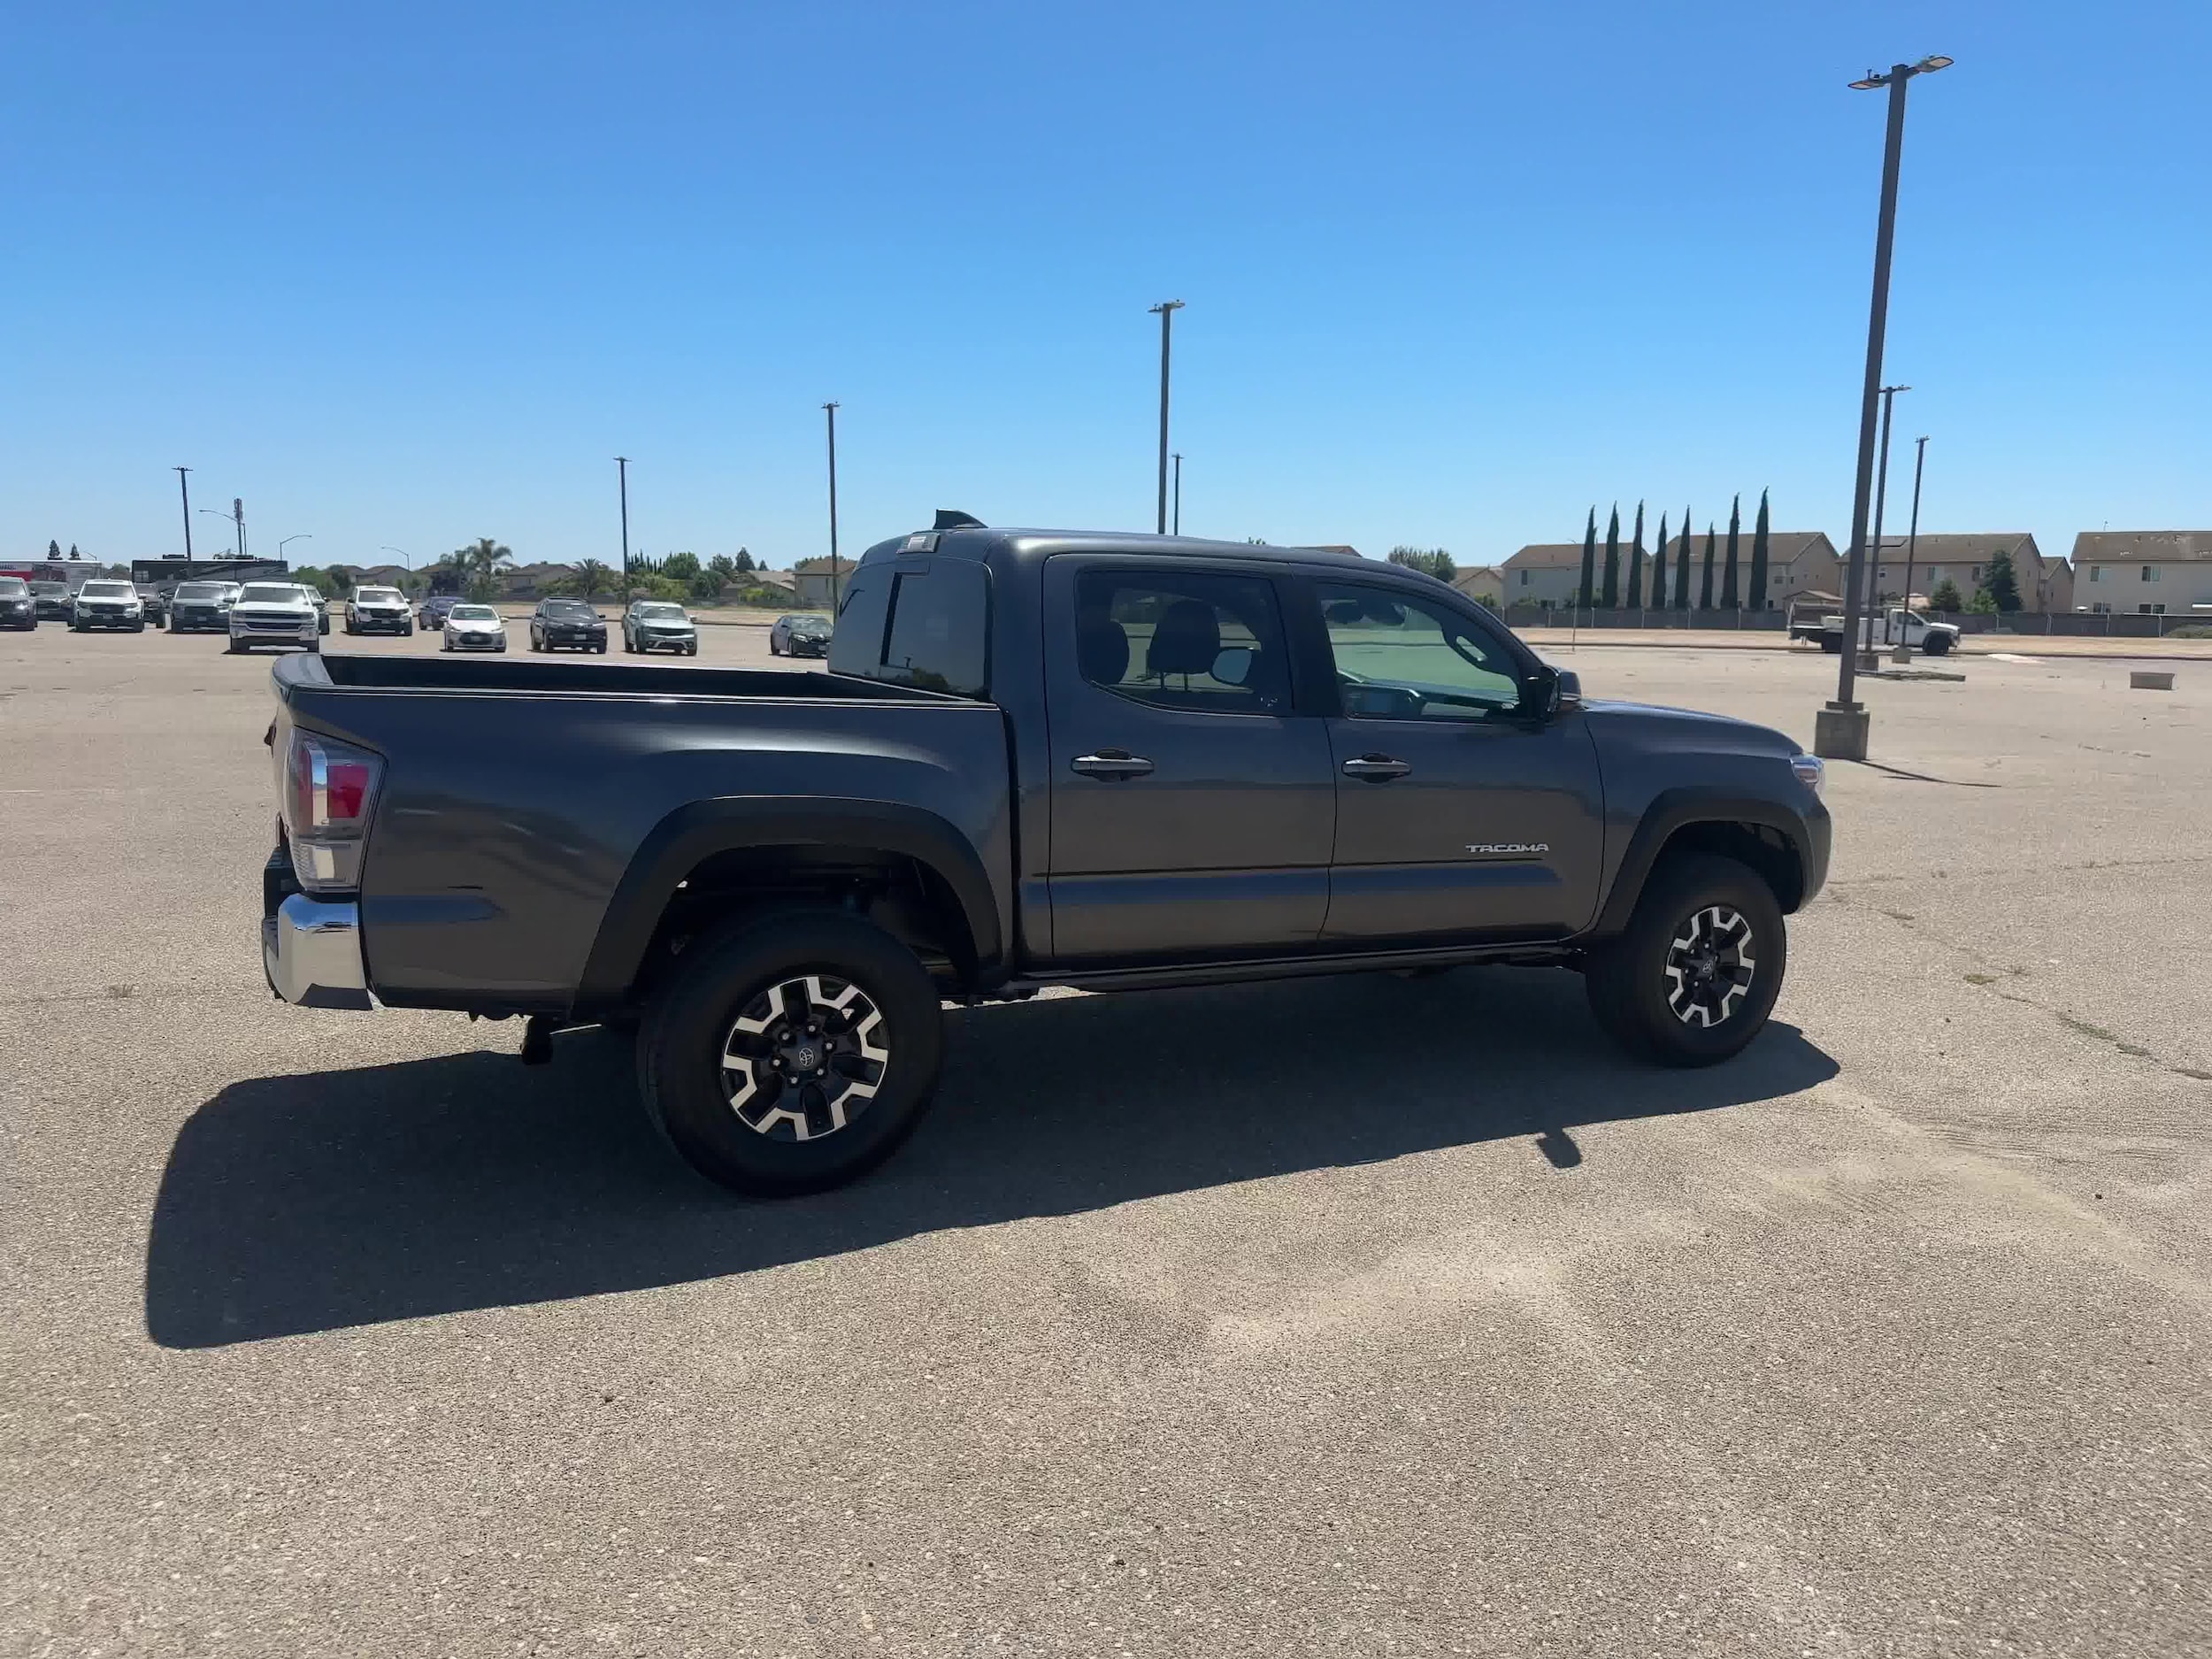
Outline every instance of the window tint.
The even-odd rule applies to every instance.
[[[1473,625],[1444,607],[1388,588],[1319,582],[1315,586],[1331,645],[1342,709],[1348,718],[1479,719],[1516,710],[1520,697],[1517,664]]]
[[[828,666],[834,672],[966,696],[987,696],[988,630],[987,578],[982,565],[966,560],[933,559],[898,569],[879,564],[857,568],[843,590],[829,649]],[[810,620],[795,615],[787,619],[797,632]]]
[[[119,581],[104,580],[84,582],[81,590],[83,596],[109,598],[134,596],[135,591],[130,583]]]
[[[918,568],[895,572],[879,677],[895,683],[968,696],[983,696],[987,688],[987,628],[985,572],[980,565],[965,560],[934,559]]]
[[[881,652],[891,586],[891,574],[885,565],[874,565],[857,568],[844,588],[838,612],[838,623],[827,661],[831,672],[870,678],[880,678]]]
[[[12,597],[19,596],[28,591],[27,583],[21,578],[5,577],[0,579],[0,595]]]
[[[1199,712],[1262,714],[1287,712],[1291,701],[1286,657],[1271,583],[1263,579],[1179,572],[1094,571],[1084,572],[1077,580],[1077,663],[1085,680],[1118,695],[1159,707]]]

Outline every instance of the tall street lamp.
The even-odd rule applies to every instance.
[[[1916,441],[1916,454],[1911,512],[1908,541],[1908,561],[1903,595],[1903,603],[1909,621],[1912,614],[1911,591],[1916,552],[1916,538],[1927,435],[1922,435]],[[1910,659],[1910,644],[1909,637],[1899,639],[1893,661],[1902,662]]]
[[[1173,533],[1179,536],[1180,477],[1183,457],[1179,451],[1172,454],[1173,468],[1173,502],[1172,522]]]
[[[1156,534],[1166,534],[1168,529],[1170,377],[1172,312],[1184,307],[1184,302],[1170,299],[1148,309],[1161,318],[1160,407],[1158,449],[1158,488]]]
[[[618,473],[618,489],[620,504],[622,595],[626,609],[630,598],[630,561],[626,501],[626,473],[627,457],[617,457]]]
[[[279,542],[279,560],[283,560],[285,549],[292,540],[313,539],[311,533],[302,533],[280,539]]]
[[[1850,84],[1855,90],[1886,87],[1889,94],[1885,155],[1873,277],[1848,569],[1845,588],[1845,631],[1837,697],[1816,713],[1815,750],[1822,757],[1864,760],[1870,722],[1868,711],[1854,698],[1860,595],[1874,462],[1877,404],[1880,386],[1907,86],[1913,76],[1949,67],[1954,59],[1932,54],[1914,64],[1897,63],[1886,74],[1870,74]]]
[[[838,610],[839,584],[836,462],[835,442],[835,414],[840,405],[836,401],[824,403],[827,428],[830,583],[830,610],[833,618]]]
[[[379,550],[391,551],[400,555],[404,566],[411,577],[411,557],[406,550],[388,544],[381,544]]]
[[[227,522],[233,522],[233,515],[214,510],[200,509],[196,511],[207,516],[214,516]],[[242,552],[234,547],[234,557],[242,557]]]
[[[1872,556],[1868,559],[1867,615],[1880,606],[1878,583],[1879,562],[1882,550],[1887,470],[1894,394],[1913,389],[1908,385],[1887,385],[1878,388],[1881,398],[1881,411],[1872,533]],[[1885,611],[1885,642],[1887,638],[1886,615]]]
[[[189,504],[188,473],[193,469],[187,466],[178,466],[173,469],[179,472],[183,512],[185,558],[188,565],[192,557],[191,530],[189,520],[192,511]]]

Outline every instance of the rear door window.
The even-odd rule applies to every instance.
[[[1180,571],[1091,570],[1080,573],[1077,584],[1077,661],[1086,680],[1133,701],[1188,712],[1277,715],[1290,710],[1290,684],[1284,640],[1271,583],[1263,579]]]

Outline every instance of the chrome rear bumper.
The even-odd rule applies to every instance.
[[[261,925],[265,969],[272,989],[280,999],[304,1007],[366,1010],[372,1008],[360,941],[358,910],[356,903],[317,902],[297,893],[286,896],[274,915],[264,917]]]

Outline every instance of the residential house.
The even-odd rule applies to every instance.
[[[1879,598],[1891,599],[1905,592],[1909,549],[1911,590],[1916,595],[1928,596],[1947,580],[1954,584],[1963,599],[1970,598],[1985,580],[1989,562],[2000,551],[2009,554],[2024,611],[2036,613],[2071,608],[2072,572],[2064,560],[2042,556],[2032,535],[2026,533],[1923,533],[1916,537],[1884,534],[1873,579],[1873,591]]]
[[[833,606],[831,560],[826,557],[797,561],[789,574],[796,607],[803,609],[829,610]],[[835,587],[841,598],[844,584],[849,580],[856,567],[854,559],[841,556],[837,562]]]
[[[1578,542],[1525,545],[1507,558],[1501,568],[1505,604],[1563,608],[1578,603],[1582,545]]]
[[[1500,607],[1504,603],[1505,584],[1504,573],[1496,566],[1483,565],[1459,570],[1452,579],[1451,586],[1470,598]]]
[[[2078,534],[2073,547],[2073,605],[2076,610],[2101,613],[2182,614],[2195,611],[2212,616],[2212,531],[2108,532]]]

